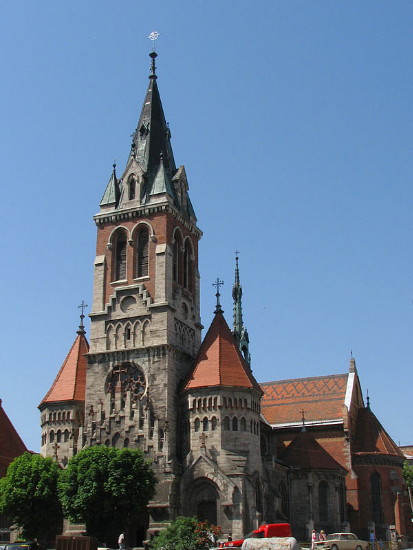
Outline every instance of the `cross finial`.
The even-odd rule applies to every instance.
[[[220,302],[219,297],[220,299],[220,291],[219,293],[220,286],[224,284],[224,282],[219,279],[219,276],[214,284],[213,282],[212,285],[217,287],[216,297],[217,299],[216,308],[214,313],[218,313],[219,312],[223,313]]]
[[[84,313],[84,311],[88,306],[83,299],[81,303],[78,307],[80,309],[81,309],[80,321],[79,330],[76,332],[79,334],[85,334],[83,320],[85,316]]]
[[[208,436],[207,434],[203,433],[199,436],[200,443],[200,447],[204,449],[206,448],[206,440]]]
[[[302,427],[301,431],[306,431],[305,422],[305,410],[303,409],[301,410],[302,418]]]

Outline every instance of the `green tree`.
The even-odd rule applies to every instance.
[[[409,465],[407,461],[404,463],[403,470],[403,475],[408,491],[410,502],[412,512],[413,514],[413,494],[412,496],[413,490],[413,465]]]
[[[86,524],[87,534],[109,543],[113,543],[116,535],[122,530],[126,529],[133,521],[137,521],[146,510],[146,505],[155,493],[156,477],[149,462],[145,461],[142,452],[138,450],[109,448],[104,446],[93,446],[82,451],[70,460],[66,469],[62,472],[59,482],[59,493],[65,517],[74,522],[81,522]]]
[[[21,528],[23,537],[29,539],[36,537],[47,539],[47,534],[59,526],[62,519],[62,510],[58,496],[57,485],[60,469],[57,463],[50,458],[45,458],[39,455],[26,452],[14,460],[9,466],[5,477],[0,479],[0,511],[8,516]]]
[[[168,528],[160,532],[158,536],[153,539],[151,543],[151,550],[205,550],[216,545],[214,541],[221,535],[221,528],[210,524],[207,521],[201,522],[194,517],[178,517]]]

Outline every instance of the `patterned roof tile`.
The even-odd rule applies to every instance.
[[[347,372],[346,374],[304,378],[261,383],[264,394],[262,401],[262,413],[270,424],[300,423],[303,409],[306,421],[339,420],[343,419],[343,407],[345,400],[348,378]]]

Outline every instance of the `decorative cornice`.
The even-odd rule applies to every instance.
[[[110,223],[128,220],[132,220],[138,218],[146,218],[152,214],[161,213],[169,213],[174,217],[193,234],[199,239],[203,234],[201,230],[194,224],[183,217],[176,208],[172,206],[169,202],[161,204],[146,205],[139,208],[127,208],[110,212],[105,212],[97,214],[93,218],[97,226],[103,226]]]
[[[403,457],[398,456],[394,455],[372,454],[357,453],[352,455],[352,459],[353,465],[364,466],[384,466],[397,467],[402,468],[404,461]]]

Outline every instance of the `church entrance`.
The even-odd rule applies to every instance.
[[[199,521],[207,521],[214,525],[218,525],[218,508],[217,504],[219,500],[219,493],[214,483],[204,477],[193,482],[190,488],[187,515],[194,515],[194,510]]]

